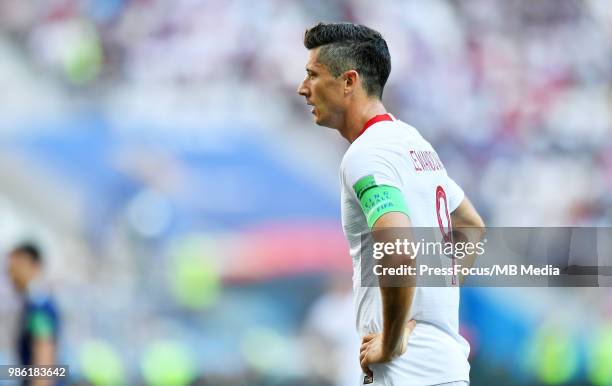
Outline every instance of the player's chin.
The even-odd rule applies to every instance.
[[[314,120],[315,124],[325,127],[329,127],[325,119],[319,114],[315,114],[314,116]]]

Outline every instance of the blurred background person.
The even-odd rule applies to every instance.
[[[8,272],[11,282],[21,298],[21,305],[16,343],[16,349],[20,365],[52,365],[57,364],[57,343],[59,331],[59,316],[56,304],[45,281],[43,270],[43,259],[39,248],[31,243],[25,243],[15,247],[10,253],[8,260]],[[51,380],[24,380],[22,384],[30,386],[46,386],[54,384]]]
[[[359,366],[359,361],[355,358],[355,354],[359,349],[360,338],[353,327],[355,318],[352,282],[348,276],[332,275],[328,280],[326,291],[316,300],[308,311],[304,325],[304,347],[306,359],[312,379],[320,379],[336,386],[355,386],[361,381],[361,370]]]

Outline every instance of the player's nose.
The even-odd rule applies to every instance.
[[[305,86],[304,81],[298,86],[297,91],[297,93],[302,96],[308,97],[308,88]]]

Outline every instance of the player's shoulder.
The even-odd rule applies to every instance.
[[[386,150],[384,143],[372,141],[360,141],[358,137],[358,140],[352,143],[347,150],[344,155],[341,162],[340,168],[342,172],[346,171],[348,169],[360,168],[385,156]]]
[[[41,310],[52,313],[56,312],[56,305],[54,297],[50,289],[44,286],[36,286],[28,291],[26,298],[26,305],[29,310]]]
[[[29,299],[27,303],[27,308],[29,312],[36,312],[40,311],[50,313],[55,313],[57,309],[54,299],[52,297],[44,296],[38,296]]]

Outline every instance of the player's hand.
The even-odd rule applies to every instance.
[[[360,364],[363,372],[371,377],[373,374],[369,367],[370,364],[383,363],[388,362],[395,358],[404,354],[407,348],[408,340],[409,337],[416,325],[416,321],[410,320],[406,325],[401,344],[397,346],[395,350],[391,352],[385,352],[382,343],[382,333],[369,334],[362,338],[360,353]]]

